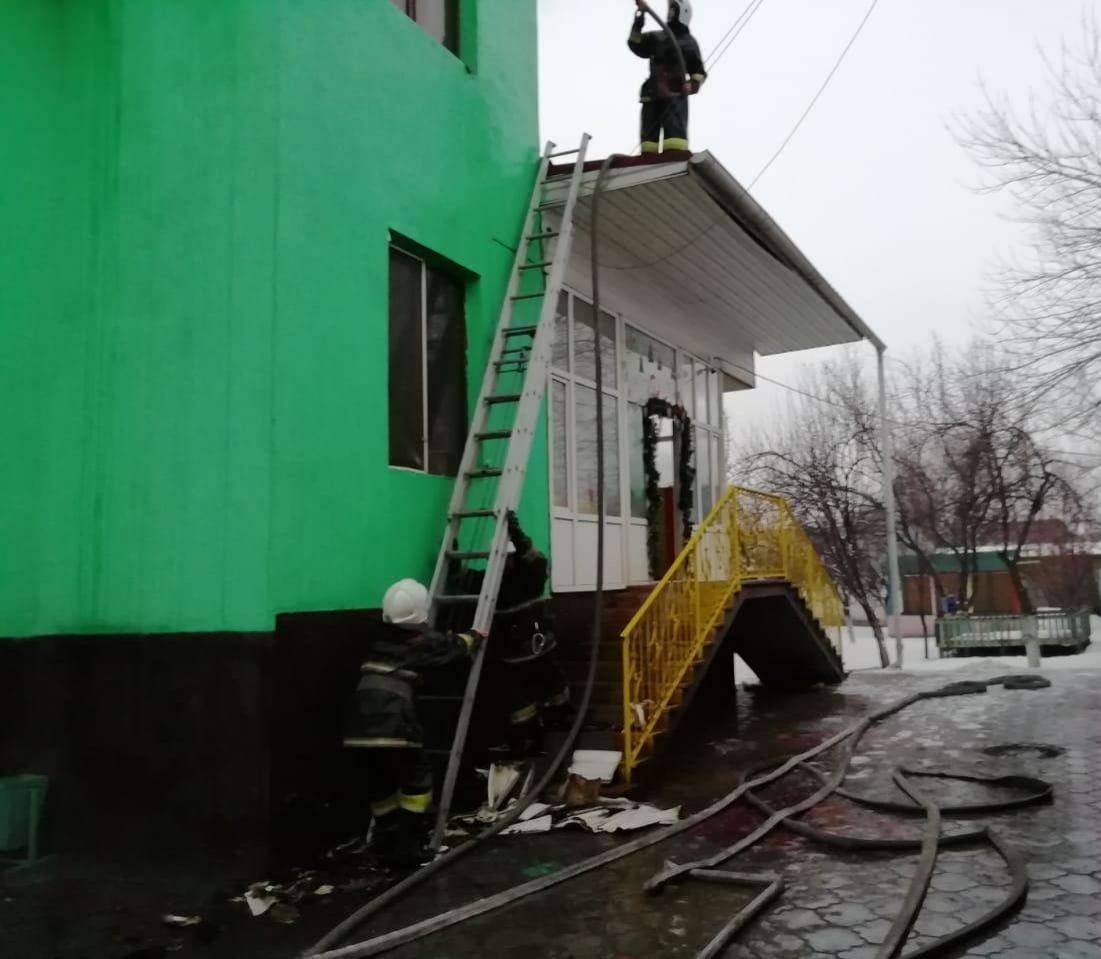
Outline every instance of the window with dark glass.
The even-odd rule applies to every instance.
[[[456,475],[460,464],[467,426],[466,341],[464,308],[465,290],[461,280],[413,255],[394,247],[390,249],[389,304],[389,464],[441,475]]]
[[[418,24],[431,36],[452,52],[458,54],[459,12],[460,0],[390,0],[395,6]]]

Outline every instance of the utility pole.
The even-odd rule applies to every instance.
[[[903,661],[903,645],[899,620],[901,609],[900,601],[901,597],[898,552],[896,533],[896,509],[893,486],[894,470],[891,436],[887,415],[887,398],[885,368],[885,346],[876,343],[883,481],[886,516],[886,531],[888,566],[888,579],[887,614],[890,633],[894,634],[896,647],[896,668],[901,668]]]

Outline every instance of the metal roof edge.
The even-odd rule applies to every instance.
[[[879,350],[887,349],[885,344],[818,271],[784,231],[752,196],[709,151],[695,154],[688,162],[688,173],[697,179],[714,200],[772,255],[802,277],[813,290],[862,338],[866,339]]]

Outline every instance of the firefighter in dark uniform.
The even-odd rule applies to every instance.
[[[571,718],[570,686],[554,655],[556,644],[544,593],[548,576],[548,561],[522,529],[515,515],[510,512],[507,517],[510,543],[492,629],[493,649],[499,652],[511,678],[508,748],[515,757],[529,756],[542,751],[544,729],[567,727]]]
[[[482,639],[473,631],[446,634],[427,628],[428,595],[424,585],[407,578],[391,586],[383,600],[383,625],[371,648],[368,660],[361,665],[361,677],[346,720],[344,745],[354,750],[357,762],[365,771],[374,826],[373,847],[384,861],[397,867],[418,864],[425,848],[427,814],[432,798],[432,776],[422,756],[423,734],[416,710],[415,691],[423,671],[441,668],[470,658]]]
[[[508,550],[491,631],[490,656],[507,686],[508,713],[507,734],[494,752],[504,752],[512,758],[523,758],[541,753],[545,728],[567,728],[572,716],[569,683],[553,655],[556,645],[545,593],[548,575],[548,561],[522,529],[514,513],[507,515],[509,539]],[[455,591],[473,594],[480,592],[485,571],[463,567],[455,570]]]
[[[688,75],[682,73],[681,60],[665,30],[642,32],[645,16],[640,0],[635,1],[640,5],[627,44],[635,55],[650,61],[650,75],[641,87],[641,149],[644,154],[658,154],[663,131],[665,151],[688,151],[689,96],[698,92],[707,75],[698,43],[689,31],[692,9],[690,0],[670,0],[667,24],[677,40]]]

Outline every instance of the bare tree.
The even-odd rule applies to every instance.
[[[802,392],[794,395],[786,417],[750,438],[746,447],[733,457],[739,480],[785,496],[818,547],[828,568],[847,594],[864,612],[878,643],[881,665],[889,665],[879,610],[885,584],[884,544],[885,522],[882,504],[882,475],[874,414],[875,403],[859,361],[851,354],[802,377]]]
[[[956,136],[991,176],[985,189],[1011,193],[1032,236],[1033,248],[1020,254],[996,276],[996,309],[1000,336],[1011,360],[1005,367],[1026,387],[1029,399],[1044,398],[1050,407],[1058,408],[1064,424],[1071,414],[1080,426],[1097,432],[1096,414],[1101,407],[1101,216],[1101,35],[1094,17],[1085,16],[1080,40],[1070,47],[1065,43],[1056,57],[1044,57],[1048,68],[1048,89],[1022,110],[988,91],[984,110],[959,124]]]
[[[1013,380],[1005,376],[1001,356],[988,342],[976,341],[952,356],[937,342],[926,356],[905,368],[897,409],[900,420],[897,427],[903,438],[896,451],[900,538],[917,556],[943,598],[946,586],[932,559],[936,552],[953,554],[959,571],[957,585],[961,604],[967,609],[975,591],[980,549],[994,549],[1007,567],[1022,612],[1033,608],[1019,567],[1035,521],[1047,512],[1068,520],[1078,514],[1079,500],[1075,485],[1075,471],[1058,452],[1045,446],[1037,436],[1034,409],[1021,398]]]

